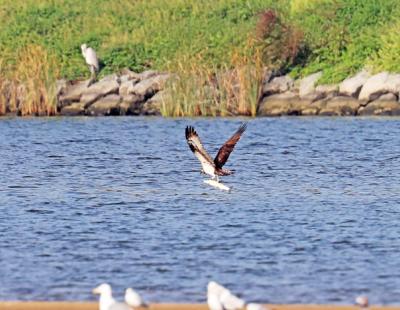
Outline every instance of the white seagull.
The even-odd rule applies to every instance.
[[[235,310],[242,309],[245,305],[245,301],[231,293],[230,290],[227,290],[223,292],[220,297],[221,302],[226,310]]]
[[[115,303],[116,303],[115,299],[112,296],[112,290],[110,285],[106,283],[103,283],[92,290],[93,295],[94,294],[98,294],[100,295],[99,300],[99,310],[109,310],[110,306]]]
[[[93,48],[89,47],[88,48],[86,44],[82,44],[81,47],[82,54],[88,66],[91,73],[91,77],[88,83],[88,87],[95,81],[97,74],[99,70],[99,62],[96,53]]]
[[[106,283],[104,283],[100,285],[93,289],[93,294],[100,294],[99,303],[99,310],[132,310],[128,305],[124,303],[118,302],[112,297],[112,290],[110,285]]]
[[[136,291],[131,288],[127,288],[125,291],[125,302],[130,306],[135,308],[138,307],[147,307],[147,304],[143,302],[142,298],[141,297]]]
[[[210,310],[235,310],[242,309],[245,305],[245,301],[236,296],[232,294],[230,290],[219,284],[213,281],[210,281],[207,287],[207,302]]]
[[[207,291],[207,303],[210,310],[224,310],[224,308],[220,300],[220,296],[225,289],[224,287],[213,281],[208,282]]]

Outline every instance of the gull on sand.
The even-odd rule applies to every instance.
[[[145,303],[144,302],[140,295],[136,291],[131,288],[127,288],[125,291],[125,303],[132,307],[147,307],[147,304]]]
[[[99,310],[133,310],[128,305],[124,303],[118,302],[112,297],[112,289],[110,285],[106,283],[104,283],[93,289],[93,294],[98,294],[100,295],[99,300]]]
[[[209,281],[207,288],[207,300],[208,306],[210,310],[236,310],[243,309],[245,305],[247,310],[267,310],[263,305],[254,303],[250,303],[246,305],[246,302],[242,299],[234,295],[230,290],[219,284],[214,281]]]

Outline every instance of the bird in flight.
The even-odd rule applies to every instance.
[[[219,176],[224,176],[233,174],[233,171],[228,170],[222,168],[227,161],[236,144],[239,140],[241,136],[247,128],[247,123],[241,125],[231,138],[227,140],[219,150],[214,160],[211,158],[204,148],[202,144],[198,135],[192,126],[187,126],[185,132],[186,139],[189,146],[191,150],[199,160],[202,166],[202,173],[209,175],[214,179],[216,179],[219,183]]]

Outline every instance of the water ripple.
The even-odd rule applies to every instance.
[[[202,182],[199,164],[188,148],[183,134],[186,124],[195,126],[207,150],[212,156],[243,120],[229,119],[195,119],[127,118],[104,118],[17,119],[0,121],[0,170],[0,233],[0,272],[3,281],[0,290],[0,300],[93,300],[90,290],[98,283],[105,281],[112,283],[118,298],[125,287],[134,285],[150,301],[204,302],[205,285],[212,279],[220,281],[249,300],[276,303],[351,303],[356,295],[366,292],[374,303],[391,304],[400,303],[396,288],[400,286],[400,278],[398,274],[400,238],[398,230],[400,157],[399,136],[400,123],[398,119],[302,118],[257,119],[249,121],[248,130],[231,155],[227,167],[236,170],[234,175],[223,179],[233,190],[228,194],[211,188]]]

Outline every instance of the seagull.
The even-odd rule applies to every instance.
[[[213,281],[210,281],[207,287],[207,302],[210,310],[235,310],[242,309],[245,305],[245,301],[231,293],[231,291],[223,286]]]
[[[226,289],[228,290],[223,291],[220,297],[220,300],[222,304],[226,310],[235,310],[242,309],[245,305],[245,301],[231,293],[230,290]]]
[[[130,306],[135,308],[138,307],[147,307],[147,304],[143,302],[142,298],[141,297],[136,291],[131,288],[127,288],[125,291],[125,302]]]
[[[208,282],[207,291],[207,303],[210,310],[224,310],[224,308],[220,300],[220,296],[223,291],[226,290],[224,287],[213,281]]]
[[[221,293],[228,289],[214,281],[210,281],[207,286],[207,293],[209,294],[218,295],[216,296],[220,297]]]
[[[224,308],[222,304],[218,295],[213,293],[209,293],[208,291],[207,296],[207,302],[209,309],[210,310],[224,310]]]
[[[362,308],[368,308],[369,304],[368,297],[366,296],[360,296],[356,297],[355,301],[356,305],[360,306]]]
[[[112,290],[110,285],[106,283],[103,283],[92,290],[93,295],[94,294],[100,294],[99,301],[99,310],[109,310],[110,306],[115,303],[116,303],[115,299],[112,296]]]
[[[233,174],[233,171],[228,170],[222,168],[228,159],[236,144],[246,129],[247,124],[242,124],[239,128],[230,139],[226,141],[222,147],[219,150],[214,160],[211,158],[205,150],[195,129],[191,126],[187,126],[185,132],[186,139],[189,146],[191,150],[199,160],[202,166],[202,173],[209,175],[214,179],[216,178],[217,182],[219,182],[219,176],[224,176]]]
[[[106,283],[104,283],[100,285],[93,289],[92,293],[95,294],[100,294],[99,303],[99,310],[132,310],[128,305],[124,303],[118,302],[112,297],[112,290],[110,285]]]
[[[96,53],[93,48],[89,47],[88,48],[86,44],[82,44],[81,47],[82,54],[88,66],[91,73],[91,77],[88,83],[87,87],[88,87],[95,81],[97,73],[98,73],[99,69],[99,62]]]

